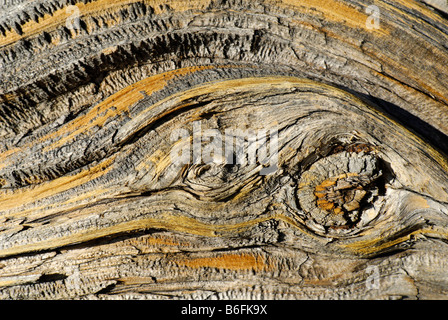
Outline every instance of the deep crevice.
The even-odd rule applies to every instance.
[[[45,274],[41,275],[37,281],[39,283],[51,282],[63,280],[67,278],[68,278],[68,276],[64,274],[57,273],[54,273],[50,274]]]

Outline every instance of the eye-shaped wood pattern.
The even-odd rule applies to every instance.
[[[448,25],[443,7],[433,7],[421,1],[376,1],[374,5],[360,1],[217,0],[177,1],[140,0],[48,1],[35,0],[6,6],[0,22],[0,298],[51,298],[245,298],[445,298],[448,292],[447,265],[448,215],[448,76]]]
[[[306,171],[301,174],[297,196],[304,212],[309,214],[311,223],[319,223],[323,232],[329,231],[336,234],[343,230],[355,226],[359,229],[358,222],[362,222],[362,211],[364,206],[373,206],[375,199],[379,194],[377,182],[382,174],[375,156],[343,152],[325,158],[316,162]]]

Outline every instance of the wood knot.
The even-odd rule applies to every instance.
[[[342,152],[330,155],[315,162],[300,177],[297,195],[300,205],[306,217],[307,222],[320,232],[325,234],[334,233],[339,234],[346,230],[356,228],[364,209],[372,205],[379,193],[380,185],[379,178],[382,174],[379,162],[375,155],[353,150],[355,152]]]

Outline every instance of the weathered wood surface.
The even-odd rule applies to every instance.
[[[71,1],[37,0],[4,5],[0,20],[0,299],[156,299],[167,298],[226,299],[329,299],[448,298],[448,77],[448,22],[442,5],[437,9],[420,1],[294,0],[199,0],[195,1],[121,0]],[[261,162],[233,163],[238,152],[222,153],[210,142],[226,145],[219,138],[228,129],[249,146],[243,133],[267,132],[263,147],[269,146],[277,131],[278,159],[273,167]],[[180,165],[172,155],[194,146],[215,156],[214,161],[189,161]],[[378,17],[366,8],[374,3],[380,11]],[[172,133],[189,133],[184,140]]]

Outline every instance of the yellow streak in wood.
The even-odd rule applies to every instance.
[[[169,167],[172,163],[171,155],[159,149],[153,153],[146,156],[136,167],[137,171],[147,172],[147,171],[152,169],[154,174],[154,180],[157,180],[160,175],[162,174],[165,169]]]
[[[236,270],[240,271],[243,270],[264,271],[269,271],[273,269],[271,264],[267,263],[266,259],[259,255],[255,254],[242,253],[240,254],[230,254],[224,254],[218,255],[214,257],[194,258],[187,258],[180,260],[176,260],[175,263],[180,266],[183,266],[196,269],[201,268],[212,268],[232,270]]]
[[[391,247],[409,240],[413,237],[419,235],[430,234],[444,239],[448,239],[448,232],[435,230],[431,228],[424,228],[412,232],[404,236],[395,239],[390,241],[384,242],[383,243],[384,239],[378,238],[371,239],[359,241],[353,243],[341,245],[341,247],[347,248],[356,253],[362,255],[369,255],[380,252]]]
[[[173,11],[186,11],[191,9],[195,9],[199,10],[207,7],[211,0],[197,0],[193,1],[181,0],[166,0],[164,1],[158,0],[97,0],[86,4],[81,2],[74,4],[78,9],[81,17],[100,15],[106,12],[112,13],[117,12],[127,5],[143,1],[146,5],[153,6],[156,14],[162,13],[160,6],[168,3]],[[5,36],[0,37],[0,47],[14,43],[21,39],[36,35],[44,31],[51,31],[60,26],[63,26],[73,13],[73,12],[64,7],[55,11],[52,15],[46,14],[37,21],[31,20],[21,26],[23,34],[21,35],[14,30],[7,30]],[[110,25],[118,23],[111,20]],[[72,32],[72,36],[76,36],[77,33]]]
[[[46,151],[59,147],[72,140],[78,135],[92,129],[97,126],[101,127],[110,118],[128,112],[130,107],[145,97],[143,93],[149,95],[164,88],[168,82],[177,76],[182,76],[202,70],[215,68],[212,66],[197,66],[193,67],[188,67],[167,72],[144,79],[121,90],[110,96],[93,108],[83,116],[75,119],[58,130],[41,138],[41,141],[59,137],[62,137],[43,150]]]
[[[321,13],[326,20],[353,28],[360,29],[370,33],[374,32],[375,34],[384,36],[388,35],[390,31],[383,24],[380,29],[375,29],[371,30],[367,28],[366,23],[369,17],[365,12],[358,10],[339,0],[303,0],[299,1],[295,0],[270,0],[270,2],[281,7],[285,7],[294,8],[296,12],[297,10],[302,11],[306,9],[308,13],[316,14],[314,10]]]
[[[2,98],[2,102],[6,102],[14,100],[18,97],[17,96],[15,93],[5,93]]]
[[[24,225],[11,225],[13,226],[8,226],[8,228],[4,230],[0,231],[0,234],[5,235],[3,234],[7,234],[11,235],[19,232],[24,229]],[[18,221],[17,223],[19,223]]]
[[[334,214],[343,214],[344,213],[341,208],[337,207],[339,208],[335,208],[333,211]]]
[[[56,204],[55,205],[59,210],[64,207],[64,206],[82,202],[86,200],[94,198],[98,198],[100,196],[110,195],[111,190],[106,188],[96,188],[93,190],[89,190],[89,192],[76,195],[75,195],[68,200],[67,201]],[[118,190],[114,189],[114,193],[118,193]]]
[[[151,228],[180,232],[197,235],[211,237],[215,237],[233,234],[251,227],[265,221],[272,220],[281,220],[302,232],[307,234],[313,238],[320,239],[320,238],[308,232],[295,221],[291,218],[280,214],[275,214],[235,224],[226,224],[214,225],[201,222],[193,218],[165,213],[161,213],[159,217],[155,218],[145,218],[121,223],[100,229],[93,229],[81,230],[77,233],[61,237],[56,237],[45,240],[0,250],[0,257],[3,257],[25,253],[58,248],[76,243],[84,242],[120,233]],[[92,211],[92,208],[87,209]]]
[[[333,203],[326,201],[328,200],[323,199],[319,199],[318,201],[317,199],[317,206],[323,210],[329,211],[334,208],[335,205]]]
[[[6,192],[0,192],[0,207],[2,210],[6,210],[19,207],[57,194],[68,190],[89,182],[104,175],[112,169],[112,165],[115,159],[116,155],[115,155],[91,168],[84,170],[77,174],[72,176],[64,176],[43,184],[26,188],[15,190],[13,194],[9,194]]]
[[[408,9],[418,12],[440,24],[445,24],[446,20],[442,16],[437,14],[419,1],[401,0],[395,0],[394,2]],[[404,16],[403,22],[411,28],[413,27],[413,22],[417,23],[421,23],[424,21],[420,18],[417,18],[411,14],[407,11],[401,10],[395,6],[393,6],[385,2],[381,2],[381,6],[387,8],[391,11],[397,12]],[[437,33],[441,31],[428,23],[427,26],[432,27]]]

